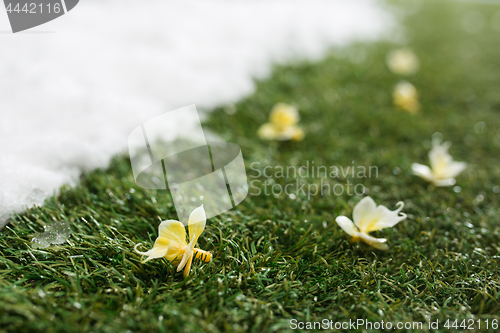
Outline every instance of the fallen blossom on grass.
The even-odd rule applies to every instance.
[[[287,141],[285,140],[301,141],[304,137],[304,131],[297,124],[300,118],[298,111],[294,106],[283,103],[277,103],[274,107],[270,115],[270,122],[264,124],[258,129],[258,134],[261,139],[268,140],[272,140]]]
[[[387,244],[384,244],[388,241],[384,238],[375,238],[369,235],[370,232],[386,228],[392,227],[407,217],[404,213],[399,214],[405,205],[401,201],[397,203],[398,209],[394,211],[391,211],[383,205],[376,206],[376,204],[372,198],[367,196],[360,201],[355,207],[353,211],[353,218],[354,222],[346,216],[340,216],[336,218],[336,221],[341,228],[352,237],[352,242],[361,240],[370,245],[380,250],[386,250],[389,248]]]
[[[177,271],[184,269],[183,273],[185,277],[189,275],[192,263],[193,257],[209,262],[212,257],[211,253],[197,248],[195,248],[198,238],[205,229],[206,221],[206,215],[203,205],[194,210],[191,214],[188,221],[189,235],[189,244],[186,240],[186,233],[184,225],[180,221],[171,220],[163,221],[159,227],[159,235],[154,244],[153,248],[146,252],[137,251],[137,248],[141,243],[135,245],[134,250],[138,253],[148,257],[141,262],[143,263],[153,259],[164,257],[174,265],[177,265]]]

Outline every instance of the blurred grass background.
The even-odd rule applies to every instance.
[[[499,319],[500,283],[500,156],[500,6],[425,0],[408,5],[392,4],[402,19],[402,35],[421,60],[421,71],[407,79],[420,91],[422,111],[414,116],[392,106],[392,89],[401,78],[389,72],[384,61],[387,53],[400,45],[387,42],[360,44],[337,50],[321,63],[299,63],[276,69],[271,78],[259,83],[256,93],[240,103],[215,110],[204,124],[226,140],[241,145],[250,180],[259,179],[249,166],[254,162],[274,166],[304,165],[307,161],[326,166],[378,166],[379,178],[330,180],[341,183],[363,183],[377,203],[394,210],[397,201],[403,200],[408,218],[393,228],[374,233],[389,240],[390,249],[386,252],[377,251],[364,244],[350,244],[349,237],[334,223],[337,215],[351,215],[359,196],[330,196],[250,196],[234,210],[209,220],[198,247],[213,252],[215,258],[207,264],[195,259],[191,275],[185,281],[165,259],[142,263],[132,247],[141,241],[148,247],[156,240],[159,222],[176,216],[169,193],[143,190],[135,185],[127,156],[116,157],[109,168],[82,175],[80,187],[61,189],[61,194],[14,218],[0,233],[0,332],[42,331],[79,331],[110,332],[287,331],[292,317],[300,321],[365,319],[372,321],[433,321],[440,318],[442,331],[446,319]],[[410,174],[412,162],[427,164],[431,137],[437,132],[454,143],[450,151],[456,160],[469,162],[469,168],[457,178],[457,187],[437,188]],[[281,101],[298,105],[306,138],[301,142],[262,142],[255,133],[260,125],[266,121],[273,104]],[[70,221],[72,234],[67,243],[37,250],[30,242],[32,236],[54,221]],[[275,179],[283,185],[296,179]],[[318,183],[318,178],[302,179],[307,183]]]

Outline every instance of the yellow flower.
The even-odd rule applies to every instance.
[[[283,103],[277,103],[274,107],[270,115],[270,122],[262,125],[258,130],[258,134],[261,139],[268,140],[282,140],[280,141],[288,140],[301,141],[304,137],[304,133],[302,129],[297,126],[300,117],[297,109],[290,105]]]
[[[404,81],[400,81],[396,86],[393,95],[394,104],[398,107],[402,109],[411,113],[417,113],[420,109],[420,104],[418,100],[418,93],[416,88],[411,83]]]
[[[271,123],[281,129],[284,129],[290,126],[296,125],[300,119],[299,117],[298,110],[293,106],[289,105],[285,103],[277,103],[273,108],[270,115],[270,119]]]
[[[186,242],[186,233],[184,225],[180,221],[171,220],[163,221],[159,227],[159,236],[156,240],[152,249],[146,252],[141,252],[136,249],[141,243],[135,245],[134,250],[138,253],[148,257],[141,262],[144,263],[150,260],[163,257],[172,262],[173,265],[177,265],[177,273],[184,268],[184,277],[188,276],[190,272],[193,257],[209,262],[212,257],[212,253],[195,248],[198,238],[205,229],[206,221],[206,215],[202,204],[201,206],[192,211],[188,221],[189,235],[190,243]]]
[[[416,163],[411,166],[414,174],[432,183],[436,186],[451,186],[455,184],[455,177],[467,168],[467,163],[454,161],[452,157],[448,152],[448,150],[451,145],[450,141],[443,144],[438,140],[433,140],[433,149],[429,152],[430,168],[428,166]]]
[[[408,75],[415,74],[418,70],[420,66],[419,60],[417,56],[408,48],[402,48],[400,49],[394,50],[388,53],[386,60],[387,65],[391,71],[395,74],[402,75]]]
[[[382,238],[382,239],[371,237],[369,233],[376,230],[392,227],[407,217],[404,213],[399,214],[404,206],[404,202],[398,202],[396,205],[400,207],[395,211],[391,211],[383,205],[376,206],[376,204],[371,197],[365,197],[354,207],[353,215],[354,223],[347,216],[340,216],[336,218],[336,221],[341,228],[352,237],[351,241],[357,241],[361,240],[374,247],[381,250],[388,250],[388,245],[384,243],[388,240]]]

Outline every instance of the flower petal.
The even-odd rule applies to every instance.
[[[413,164],[412,165],[412,170],[415,175],[419,176],[424,179],[430,182],[432,182],[434,180],[434,176],[431,170],[428,166],[416,163],[415,163]]]
[[[446,142],[441,145],[439,141],[435,140],[433,142],[433,146],[432,150],[428,154],[432,171],[435,176],[439,178],[446,178],[447,176],[445,173],[447,168],[453,160],[451,155],[448,152],[449,147],[450,149],[451,144],[450,142]]]
[[[359,233],[361,234],[359,235],[364,242],[373,247],[380,250],[384,250],[384,251],[389,249],[389,246],[384,243],[388,240],[384,238],[375,238],[363,233]]]
[[[413,74],[417,72],[419,68],[419,59],[410,49],[406,48],[401,48],[403,49],[394,50],[389,53],[386,58],[386,62],[389,68],[393,73],[401,75],[409,75]]]
[[[405,204],[401,201],[396,204],[400,207],[394,211],[389,210],[386,206],[380,205],[376,208],[375,212],[372,217],[373,221],[370,225],[367,226],[365,230],[361,230],[364,232],[369,232],[385,228],[392,227],[407,217],[407,215],[403,213],[399,214]]]
[[[452,161],[447,167],[446,173],[448,177],[453,178],[457,176],[463,171],[467,168],[467,163],[463,162],[460,162]]]
[[[192,212],[189,218],[188,223],[190,243],[194,240],[194,246],[195,246],[199,237],[203,232],[205,228],[206,224],[206,214],[203,205],[201,205]],[[196,240],[194,238],[196,234]]]
[[[376,204],[371,197],[367,196],[360,201],[354,208],[353,213],[353,218],[354,222],[359,229],[360,230],[364,230],[365,226],[369,224],[371,221],[376,208]]]
[[[416,88],[411,83],[404,81],[400,81],[397,85],[394,90],[393,94],[393,98],[394,104],[400,108],[409,112],[414,113],[418,112],[420,108],[420,104],[418,100],[418,92]]]
[[[275,135],[274,139],[277,140],[281,141],[285,141],[293,139],[297,134],[297,132],[296,131],[298,127],[294,126],[289,126],[280,129],[276,129]]]
[[[277,136],[277,131],[274,126],[270,123],[266,123],[259,127],[257,134],[260,138],[264,140],[275,140]]]
[[[354,237],[358,232],[357,228],[355,227],[353,222],[348,218],[345,216],[338,216],[336,219],[337,224],[348,234]]]
[[[175,242],[178,247],[186,246],[187,244],[186,237],[186,233],[184,225],[181,222],[173,220],[162,221],[159,227],[159,236],[170,240],[171,242]]]
[[[183,272],[183,276],[186,277],[188,276],[190,272],[193,259],[193,255],[192,253],[188,260],[186,264]]]
[[[189,260],[190,256],[191,258],[194,251],[194,245],[197,238],[196,235],[193,235],[193,237],[186,250],[185,251],[181,261],[178,266],[177,268],[177,272],[178,272],[183,269]]]
[[[293,127],[293,131],[292,138],[290,138],[294,141],[301,141],[303,140],[305,135],[303,129],[297,126],[295,126]]]
[[[435,186],[440,187],[453,186],[456,182],[455,178],[446,178],[442,179],[435,179],[433,182]]]
[[[270,115],[270,119],[271,123],[277,127],[278,129],[282,129],[286,127],[292,126],[298,123],[300,117],[297,108],[291,105],[284,103],[277,103],[273,108]]]
[[[140,254],[149,257],[141,262],[144,263],[150,260],[163,257],[167,254],[169,247],[169,239],[168,239],[160,237],[155,241],[155,243],[152,249],[146,252],[142,252],[137,250],[137,247],[142,244],[140,243],[135,245],[134,248],[135,251]]]

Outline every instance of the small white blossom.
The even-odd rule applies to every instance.
[[[419,70],[420,64],[418,57],[413,53],[411,49],[407,48],[403,48],[395,50],[388,53],[386,60],[387,65],[391,71],[395,74],[402,75],[408,75],[415,74]]]
[[[467,168],[467,163],[454,161],[452,156],[447,152],[451,145],[450,141],[442,144],[439,140],[433,140],[433,147],[429,154],[429,158],[431,167],[416,163],[411,166],[414,174],[432,183],[436,186],[453,186],[456,182],[455,177]]]
[[[268,140],[278,140],[283,141],[288,140],[301,141],[304,137],[304,132],[297,124],[299,121],[299,114],[297,108],[294,107],[285,103],[278,103],[273,108],[270,115],[270,122],[262,125],[258,130],[258,134],[261,139]]]
[[[336,218],[336,221],[341,228],[352,237],[351,241],[357,241],[361,240],[374,247],[381,250],[386,250],[389,248],[385,238],[375,238],[369,235],[370,232],[390,227],[392,227],[407,217],[404,213],[399,214],[404,206],[403,202],[397,202],[398,209],[394,211],[391,211],[383,205],[376,206],[376,204],[371,197],[367,196],[360,201],[355,207],[353,211],[353,216],[354,222],[346,216],[340,216]]]
[[[206,215],[202,204],[192,212],[188,220],[189,238],[189,244],[186,240],[186,233],[184,225],[180,221],[171,220],[163,221],[159,227],[159,235],[154,244],[153,248],[146,252],[142,252],[136,249],[141,243],[135,245],[134,250],[138,253],[148,257],[141,262],[144,263],[150,260],[164,257],[177,267],[177,271],[183,270],[184,277],[188,276],[190,272],[192,263],[194,257],[209,262],[212,257],[211,253],[195,247],[198,239],[205,228],[206,222]]]
[[[398,107],[402,109],[411,113],[417,113],[420,109],[420,104],[418,98],[418,92],[414,85],[406,81],[400,81],[396,86],[394,90],[393,95],[394,104]]]

